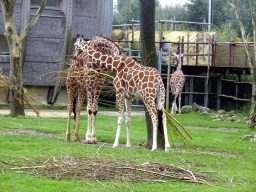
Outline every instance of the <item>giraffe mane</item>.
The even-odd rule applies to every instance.
[[[121,51],[121,48],[111,39],[107,37],[101,36],[95,36],[95,38],[98,37],[100,37],[107,40],[111,42]]]

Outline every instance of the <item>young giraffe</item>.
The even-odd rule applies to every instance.
[[[179,102],[179,106],[178,113],[181,113],[181,93],[183,89],[185,81],[185,76],[183,73],[181,68],[182,64],[182,60],[183,54],[174,54],[175,56],[175,58],[178,62],[177,67],[174,73],[171,74],[170,85],[172,93],[172,98],[174,98],[172,105],[172,109],[171,114],[174,114],[174,111],[176,114],[177,109],[176,100],[178,96],[179,98],[178,97]]]
[[[153,141],[152,150],[157,150],[157,124],[159,128],[163,124],[163,128],[165,140],[165,151],[169,151],[170,147],[167,134],[166,122],[166,118],[163,112],[164,111],[165,93],[164,85],[162,81],[161,76],[155,68],[147,67],[139,64],[130,57],[123,55],[117,56],[105,54],[99,52],[94,49],[82,38],[78,38],[75,44],[77,49],[84,51],[92,61],[98,65],[97,67],[103,69],[108,69],[114,72],[116,76],[113,82],[116,90],[116,97],[118,101],[119,105],[119,112],[117,133],[113,147],[117,147],[118,145],[123,118],[124,110],[124,104],[126,105],[126,109],[127,115],[126,114],[127,137],[127,148],[131,147],[130,138],[130,124],[131,120],[130,116],[132,99],[135,98],[135,99],[140,97],[143,101],[147,108],[151,117],[153,124]],[[159,118],[159,124],[157,123]]]
[[[95,131],[95,127],[96,117],[98,110],[98,102],[99,96],[105,80],[105,76],[94,72],[89,70],[92,64],[91,61],[87,60],[87,55],[76,50],[75,50],[72,56],[72,63],[68,71],[67,78],[67,89],[69,102],[68,105],[68,110],[69,112],[66,139],[70,141],[70,125],[71,115],[73,108],[73,104],[76,93],[78,90],[78,101],[76,105],[76,119],[75,136],[75,140],[80,140],[79,135],[79,126],[81,107],[84,101],[87,92],[87,102],[88,124],[86,139],[86,143],[96,143],[97,141]],[[99,51],[115,55],[121,55],[122,53],[120,47],[111,40],[105,37],[97,36],[90,41],[90,45]],[[97,72],[105,73],[105,71],[99,71]],[[91,115],[92,117],[92,126],[91,124]],[[91,127],[93,128],[91,132]],[[80,86],[77,85],[80,84]]]

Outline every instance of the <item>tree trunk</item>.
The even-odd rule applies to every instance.
[[[22,43],[18,37],[17,33],[16,33],[12,19],[13,18],[10,18],[6,19],[6,25],[8,29],[5,34],[5,36],[8,42],[10,54],[11,61],[10,62],[10,92],[10,114],[15,116],[20,115],[25,115],[24,109],[23,94],[23,89],[22,91],[23,86],[22,75],[23,69],[21,61],[22,61],[21,57],[22,49]]]
[[[10,114],[13,115],[17,116],[18,115],[25,115],[24,109],[23,96],[23,92],[22,87],[23,89],[22,74],[22,67],[20,61],[20,57],[11,57],[10,75]],[[21,53],[20,51],[20,53],[19,56]]]
[[[21,27],[24,28],[20,35],[18,35],[16,30],[14,26],[13,19],[14,6],[16,1],[14,0],[10,1],[6,0],[0,0],[2,6],[3,16],[5,27],[5,36],[8,42],[10,54],[11,61],[10,62],[10,101],[11,105],[10,110],[10,114],[15,116],[20,115],[25,115],[24,109],[23,94],[23,83],[22,79],[23,65],[24,59],[23,57],[25,53],[22,50],[22,46],[27,36],[30,29],[35,25],[42,13],[44,9],[46,4],[46,0],[43,0],[39,9],[34,17],[31,21],[25,28],[25,26]]]
[[[142,62],[144,65],[157,68],[157,58],[155,44],[155,0],[140,0],[140,10],[141,10],[140,14],[141,20],[140,18],[141,46],[142,54],[143,62]],[[152,148],[152,143],[153,141],[152,136],[153,128],[151,118],[145,106],[145,109],[146,113],[145,113],[147,124],[147,131],[148,135],[147,148]],[[157,139],[157,144],[159,148],[164,148],[164,137],[158,130]]]
[[[253,130],[254,128],[255,130],[255,120],[256,104],[256,74],[252,74],[253,78],[252,87],[252,98],[251,109],[249,119],[249,128]]]

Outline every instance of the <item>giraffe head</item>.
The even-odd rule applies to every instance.
[[[176,61],[179,63],[181,63],[183,55],[182,53],[181,55],[178,51],[175,55],[174,53],[175,58],[174,56],[173,63]]]
[[[74,45],[75,45],[75,50],[72,56],[72,58],[73,60],[77,58],[83,51],[83,48],[85,44],[88,44],[88,42],[84,40],[83,35],[79,36],[81,35],[77,35],[77,39]]]

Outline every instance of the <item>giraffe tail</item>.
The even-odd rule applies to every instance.
[[[76,100],[77,100],[75,96],[73,103],[73,107],[74,119],[76,122]]]
[[[161,95],[162,97],[161,91],[161,87],[159,84],[158,89],[158,90],[156,98],[156,103],[158,114],[158,129],[160,133],[160,134],[164,135],[163,126],[163,110],[161,104]]]
[[[163,126],[163,110],[158,110],[158,129],[161,135],[164,135]]]

